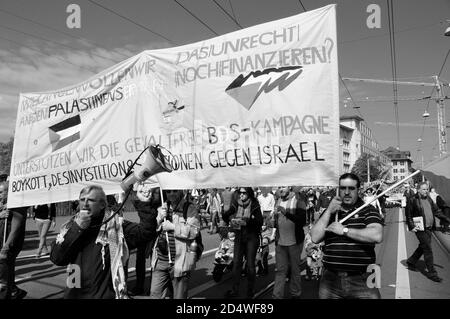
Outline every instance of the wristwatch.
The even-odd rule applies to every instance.
[[[344,227],[343,230],[343,235],[347,235],[349,230],[347,227]]]

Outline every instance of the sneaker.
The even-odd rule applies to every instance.
[[[238,293],[236,291],[232,290],[228,290],[225,294],[225,298],[229,299],[238,297]]]
[[[17,287],[11,292],[11,299],[15,299],[17,300],[22,299],[27,295],[27,291],[24,290]]]
[[[407,261],[406,264],[408,269],[412,271],[418,271],[414,264],[409,261]]]
[[[443,279],[438,276],[437,273],[433,272],[434,273],[427,273],[427,277],[431,280],[435,282],[439,282],[438,283],[442,282]]]

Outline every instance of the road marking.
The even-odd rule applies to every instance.
[[[411,299],[410,292],[410,286],[408,269],[400,262],[407,259],[406,243],[405,236],[405,225],[403,215],[403,208],[398,208],[399,216],[398,240],[397,269],[397,275],[396,284],[395,299]]]

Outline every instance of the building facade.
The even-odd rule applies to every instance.
[[[340,121],[340,147],[341,151],[340,153],[341,173],[350,172],[357,159],[362,155],[367,154],[378,159],[385,167],[391,166],[391,159],[380,151],[378,142],[375,139],[371,130],[366,124],[363,118],[356,115],[351,116],[341,116]]]
[[[412,165],[411,154],[409,151],[400,151],[393,147],[390,147],[383,151],[382,151],[392,162],[392,176],[395,181],[401,180],[410,174],[410,170]]]

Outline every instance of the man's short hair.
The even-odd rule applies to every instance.
[[[430,190],[428,183],[426,182],[421,182],[420,184],[419,182],[418,188],[420,189],[422,185],[426,185],[428,190],[429,188]]]
[[[104,204],[106,205],[107,203],[107,198],[105,193],[102,187],[97,185],[91,185],[84,187],[80,192],[80,196],[83,194],[87,194],[94,190],[99,192],[98,193],[101,195],[100,201]]]
[[[360,186],[360,180],[358,176],[356,174],[352,173],[344,173],[344,174],[340,176],[339,181],[339,185],[341,180],[349,178],[356,181],[357,183],[357,188],[361,187]]]

